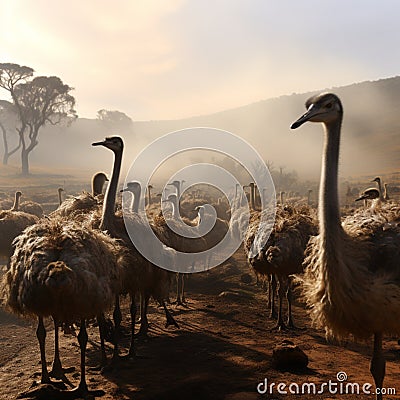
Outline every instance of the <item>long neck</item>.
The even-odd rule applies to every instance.
[[[379,178],[378,182],[379,194],[379,198],[382,200],[384,200],[384,197],[382,189],[381,181]]]
[[[61,190],[58,191],[59,201],[59,205],[63,204],[62,203],[62,197]]]
[[[254,185],[250,185],[250,205],[253,211],[254,209],[255,211],[255,187]]]
[[[15,193],[14,203],[12,209],[11,207],[11,211],[19,211],[19,203],[20,197],[19,193]]]
[[[131,208],[131,212],[138,213],[139,209],[139,205],[141,192],[140,190],[136,190],[135,192],[132,192],[133,197],[132,199]]]
[[[319,214],[320,234],[329,244],[334,245],[334,241],[342,232],[339,206],[338,185],[338,172],[339,154],[340,140],[341,118],[325,127],[325,135],[324,150],[322,164],[319,198]]]
[[[103,209],[102,218],[100,226],[100,230],[105,230],[109,229],[112,225],[113,217],[114,219],[116,197],[117,191],[118,182],[121,168],[122,158],[122,150],[114,153],[114,161],[111,179],[107,188],[103,205]]]
[[[384,184],[384,200],[388,200],[389,198],[387,188],[387,184]]]
[[[172,203],[172,215],[174,219],[179,219],[179,208],[177,202],[178,201],[174,201],[170,202]]]
[[[103,186],[104,184],[103,180],[98,178],[94,178],[92,181],[92,195],[95,196],[96,196],[102,193]]]

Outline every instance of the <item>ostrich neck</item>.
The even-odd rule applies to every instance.
[[[102,193],[103,183],[98,180],[94,179],[93,178],[92,185],[92,195],[95,196],[96,196]]]
[[[379,197],[382,201],[384,198],[384,197],[382,189],[381,180],[378,181],[379,195]]]
[[[19,206],[20,196],[17,194],[15,194],[14,203],[12,208],[10,209],[13,211],[19,211]]]
[[[114,153],[114,161],[111,179],[107,189],[104,201],[102,217],[100,228],[102,230],[109,230],[112,225],[113,218],[114,218],[117,189],[120,172],[122,159],[122,151]]]
[[[341,118],[335,122],[325,126],[325,137],[321,176],[319,199],[320,208],[319,209],[320,233],[322,237],[328,245],[335,246],[335,240],[341,235],[342,231],[339,206],[338,187],[338,168],[340,140]]]
[[[61,191],[58,192],[59,198],[59,205],[63,204],[62,203],[62,196]]]
[[[172,215],[174,219],[179,219],[180,215],[179,216],[178,203],[177,205],[175,201],[173,201],[172,204]]]
[[[253,211],[255,211],[255,187],[256,186],[252,185],[250,187],[250,205]]]
[[[138,191],[134,192],[132,192],[133,198],[132,197],[131,207],[131,211],[135,213],[138,213],[139,209],[139,204],[141,192],[139,189]]]

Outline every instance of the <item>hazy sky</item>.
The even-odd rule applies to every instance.
[[[118,0],[70,0],[66,1],[42,0],[0,0],[0,45],[2,62],[12,62],[33,67],[38,75],[55,75],[74,88],[79,116],[93,118],[100,108],[123,111],[136,120],[180,118],[219,111],[276,96],[348,84],[398,75],[400,62],[399,42],[400,38],[400,2],[396,0],[337,0],[333,1],[311,0],[304,1],[286,0],[221,0],[209,1],[182,0],[148,1]]]

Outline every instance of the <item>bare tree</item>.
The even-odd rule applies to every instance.
[[[7,165],[10,157],[20,149],[21,145],[21,141],[19,139],[17,145],[13,148],[10,149],[9,137],[9,133],[13,132],[16,137],[17,135],[16,126],[18,122],[18,116],[14,105],[9,102],[4,100],[0,100],[0,129],[2,132],[4,150],[3,159],[3,165]]]
[[[75,98],[69,93],[74,89],[63,83],[59,77],[49,77],[41,76],[30,79],[33,75],[33,69],[28,67],[17,65],[19,64],[4,63],[0,65],[0,87],[6,90],[10,93],[16,111],[18,115],[19,123],[16,129],[19,136],[19,148],[21,148],[21,169],[23,175],[29,175],[29,156],[32,151],[38,144],[38,137],[40,129],[47,124],[55,125],[64,122],[69,123],[78,117],[74,109],[75,103]]]

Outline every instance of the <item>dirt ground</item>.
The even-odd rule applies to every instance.
[[[161,309],[152,304],[149,315],[150,329],[148,340],[137,341],[137,359],[124,363],[113,370],[101,373],[89,369],[99,364],[100,357],[97,327],[92,326],[88,328],[89,340],[87,354],[87,381],[90,389],[101,389],[106,392],[102,399],[158,399],[217,399],[236,400],[267,399],[374,399],[374,395],[335,394],[329,393],[326,385],[324,394],[279,394],[276,388],[279,383],[294,384],[315,383],[318,389],[322,383],[336,382],[337,372],[347,373],[347,382],[358,383],[361,388],[364,383],[373,382],[369,369],[369,361],[373,343],[354,343],[350,341],[341,345],[327,343],[322,332],[311,328],[304,307],[296,300],[294,310],[295,323],[304,330],[277,332],[272,330],[274,323],[268,316],[265,292],[255,284],[255,279],[250,283],[243,283],[243,274],[250,273],[240,248],[233,259],[207,273],[190,276],[186,282],[188,303],[187,307],[170,305],[175,318],[180,323],[180,330],[173,327],[164,328],[165,318]],[[0,400],[13,399],[30,387],[34,381],[40,379],[40,353],[35,333],[36,321],[24,321],[0,310]],[[291,340],[309,356],[308,368],[301,371],[278,371],[272,367],[272,348],[286,339]],[[400,398],[400,348],[396,338],[386,338],[384,345],[387,362],[386,369],[385,387],[397,389],[398,395],[383,396],[386,400]],[[76,336],[60,334],[61,358],[64,366],[74,366],[77,370],[67,375],[73,385],[79,380],[79,349]],[[53,335],[51,321],[47,322],[47,359],[50,367],[53,354]],[[128,345],[128,302],[123,300],[124,347]],[[269,384],[275,383],[272,394],[257,394],[257,385],[266,379]],[[108,343],[108,355],[111,356],[112,346]]]

